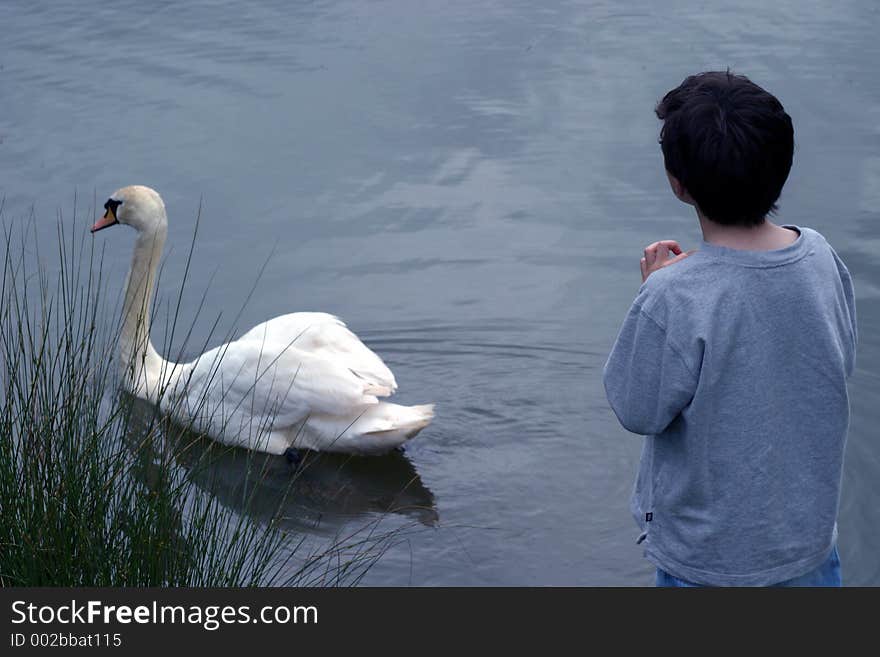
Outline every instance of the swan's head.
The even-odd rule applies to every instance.
[[[145,186],[135,185],[121,188],[112,194],[104,205],[105,212],[103,217],[99,218],[91,229],[93,233],[118,223],[129,225],[143,233],[153,233],[167,226],[165,207],[160,195],[154,190]]]

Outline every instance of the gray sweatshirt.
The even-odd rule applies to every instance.
[[[825,561],[837,539],[836,521],[849,412],[846,380],[853,370],[857,336],[854,295],[849,271],[822,236],[812,229],[787,226],[800,232],[798,239],[785,249],[764,252],[735,250],[704,243],[694,255],[649,275],[628,313],[604,369],[604,384],[610,404],[624,428],[646,436],[630,507],[641,529],[647,559],[676,577],[707,585],[767,585],[802,575]]]

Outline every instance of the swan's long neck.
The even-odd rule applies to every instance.
[[[129,391],[136,395],[157,403],[163,382],[171,372],[170,364],[163,360],[150,341],[150,320],[156,273],[166,237],[167,229],[164,222],[153,231],[139,232],[128,277],[123,309],[123,320],[120,336],[120,355],[124,381]]]

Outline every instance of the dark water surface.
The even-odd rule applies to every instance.
[[[183,321],[193,320],[202,292],[211,284],[192,344],[203,341],[220,311],[219,333],[240,332],[270,317],[294,310],[322,310],[340,315],[397,373],[400,403],[437,402],[438,418],[403,454],[374,460],[328,460],[311,472],[299,504],[319,522],[314,541],[369,523],[396,501],[411,508],[382,520],[387,527],[419,527],[387,554],[366,578],[371,584],[522,584],[649,585],[653,570],[643,559],[626,506],[642,440],[619,427],[605,401],[599,374],[620,322],[638,288],[640,247],[658,238],[678,238],[687,249],[701,239],[696,220],[667,190],[652,110],[656,100],[690,73],[729,66],[775,92],[794,119],[798,148],[778,219],[821,230],[848,264],[856,281],[861,339],[857,372],[851,382],[852,417],[840,518],[840,549],[847,583],[880,585],[880,446],[880,76],[880,6],[871,0],[829,3],[744,1],[736,3],[674,2],[349,2],[219,2],[4,2],[0,8],[0,188],[7,218],[35,209],[41,238],[52,242],[58,209],[70,210],[75,191],[89,203],[128,183],[149,184],[164,195],[170,218],[169,249],[158,293],[175,299],[201,199],[202,221],[184,300]],[[118,228],[95,237],[108,245],[108,270],[122,287],[134,236]],[[268,257],[267,268],[237,323],[232,321]],[[233,462],[218,477],[234,489],[238,472]],[[283,487],[285,473],[278,471],[266,488]],[[155,327],[154,342],[163,344],[163,326]]]

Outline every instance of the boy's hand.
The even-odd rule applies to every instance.
[[[695,252],[696,248],[687,252],[683,252],[679,244],[673,240],[662,240],[651,244],[644,249],[644,257],[641,258],[640,263],[642,278],[643,283],[653,272],[682,260]],[[675,256],[670,258],[670,251]]]

